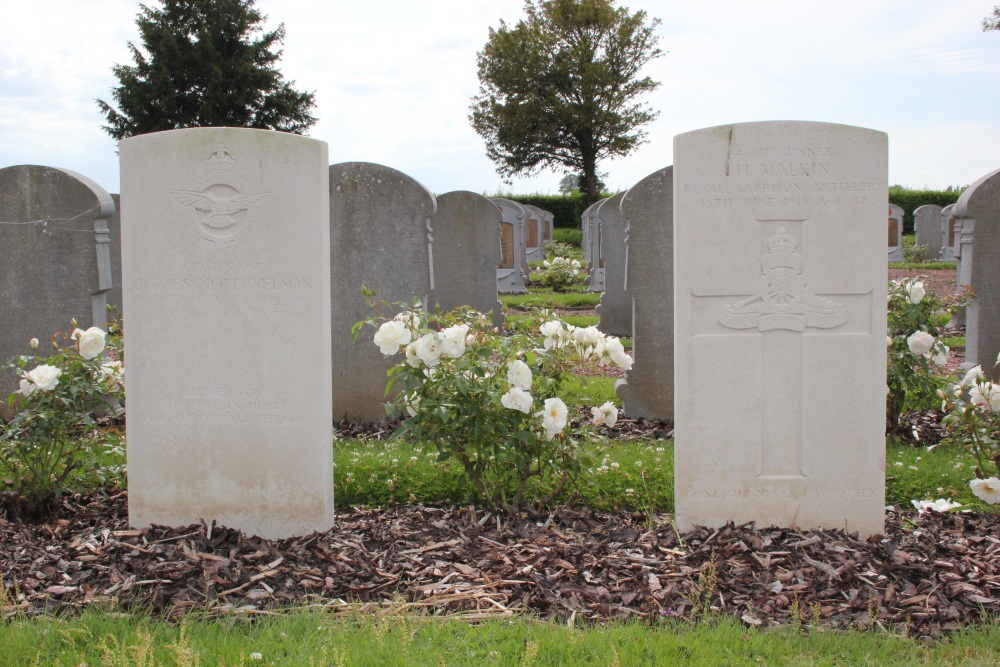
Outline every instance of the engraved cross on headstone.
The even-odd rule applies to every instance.
[[[756,220],[760,233],[762,253],[758,275],[747,277],[751,289],[737,287],[722,294],[710,294],[692,290],[693,301],[692,328],[694,337],[705,336],[755,335],[760,337],[761,407],[760,458],[756,479],[804,479],[802,415],[810,408],[803,403],[803,353],[805,337],[818,336],[838,338],[846,334],[870,333],[866,313],[870,311],[871,291],[861,294],[816,294],[811,291],[805,259],[806,251],[816,253],[816,248],[803,248],[803,231],[807,220]]]

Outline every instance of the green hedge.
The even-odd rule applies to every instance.
[[[914,190],[893,186],[889,191],[889,203],[897,205],[904,209],[904,234],[914,234],[914,221],[913,212],[921,206],[931,204],[943,207],[956,203],[961,194],[960,190]]]
[[[535,206],[553,214],[555,228],[581,228],[581,215],[586,208],[582,194],[572,194],[570,195],[504,195],[505,198],[524,204]]]

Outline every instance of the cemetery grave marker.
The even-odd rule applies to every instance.
[[[523,254],[520,250],[524,247],[522,239],[523,220],[526,213],[521,205],[510,200],[499,198],[495,198],[490,200],[500,209],[501,215],[500,233],[501,243],[501,259],[497,267],[497,283],[499,291],[505,293],[522,293],[527,292],[524,282],[527,270],[527,265],[524,261]]]
[[[619,193],[601,202],[597,213],[602,225],[601,262],[604,266],[604,289],[596,309],[600,317],[598,328],[605,334],[632,337],[632,296],[625,290],[626,252],[626,239],[625,220],[621,212],[620,205],[625,193]]]
[[[181,526],[206,520],[274,540],[329,529],[333,524],[333,507],[327,144],[288,133],[232,128],[192,128],[139,135],[120,142],[123,297],[128,319],[124,332],[127,359],[129,524],[140,529],[152,524]]]
[[[894,204],[890,204],[888,210],[888,262],[901,262],[905,261],[905,255],[902,243],[903,220],[904,212],[902,208]]]
[[[942,242],[941,261],[957,261],[957,241],[958,237],[956,227],[956,220],[953,214],[955,206],[953,203],[941,209],[941,226]]]
[[[916,244],[928,247],[926,257],[930,259],[936,259],[940,256],[942,245],[941,222],[940,224],[942,207],[928,203],[917,208],[914,212]]]
[[[884,133],[849,126],[807,122],[759,122],[707,128],[674,138],[676,373],[675,457],[677,526],[683,531],[694,525],[720,526],[729,521],[800,528],[839,528],[871,535],[883,532],[887,266],[882,260],[887,192],[887,138]]]

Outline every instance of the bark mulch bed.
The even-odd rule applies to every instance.
[[[865,541],[839,531],[760,529],[750,525],[677,533],[664,515],[652,517],[625,511],[609,513],[583,508],[557,510],[546,521],[510,520],[470,508],[400,506],[383,509],[344,508],[330,532],[273,542],[214,525],[129,530],[124,492],[108,499],[94,496],[68,498],[48,524],[30,525],[0,521],[0,575],[7,589],[4,615],[66,612],[92,605],[118,610],[140,609],[171,620],[187,614],[265,613],[298,605],[322,605],[332,610],[402,608],[479,620],[525,613],[564,622],[639,619],[653,623],[668,617],[684,619],[714,613],[738,616],[747,625],[768,627],[797,621],[829,628],[883,629],[935,637],[1000,613],[1000,516],[889,512],[885,534]]]

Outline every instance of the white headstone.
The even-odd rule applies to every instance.
[[[893,262],[901,262],[905,261],[905,255],[902,243],[902,239],[904,210],[896,204],[889,204],[888,211],[887,232],[888,230],[888,261]]]
[[[941,207],[933,204],[919,206],[914,212],[915,244],[927,247],[926,259],[937,259],[940,255],[942,244],[942,236],[940,227]]]
[[[527,275],[527,266],[523,253],[523,223],[526,213],[523,206],[510,200],[499,198],[495,198],[490,200],[500,209],[501,215],[500,229],[501,251],[501,259],[497,266],[497,284],[499,292],[506,293],[523,293],[527,291],[524,282]]]
[[[128,320],[125,330],[129,504],[130,525],[140,528],[155,524],[181,526],[206,520],[269,538],[282,538],[331,528],[333,511],[327,144],[287,133],[235,128],[195,128],[140,135],[120,142],[123,297]]]
[[[884,516],[884,419],[886,388],[886,264],[884,260],[887,189],[887,138],[884,133],[848,126],[808,122],[759,122],[706,128],[674,138],[676,428],[675,433],[676,522],[682,531],[694,525],[719,526],[729,521],[802,528],[839,528],[867,535],[882,533]]]

